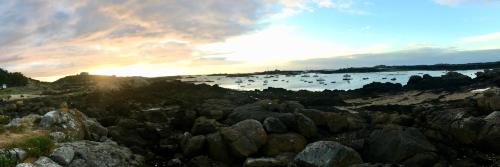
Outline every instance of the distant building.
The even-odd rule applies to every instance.
[[[7,84],[2,84],[2,87],[0,88],[5,89],[7,88]]]
[[[89,73],[87,72],[81,72],[80,75],[89,75]]]

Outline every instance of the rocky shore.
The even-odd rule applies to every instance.
[[[0,133],[1,139],[20,141],[23,136],[46,136],[54,145],[44,153],[36,154],[24,145],[0,142],[0,166],[7,159],[14,159],[15,163],[5,164],[18,167],[39,166],[90,166],[116,167],[120,166],[225,167],[241,166],[250,167],[373,167],[384,166],[435,167],[458,166],[500,166],[500,70],[486,70],[473,79],[460,74],[451,72],[440,77],[422,76],[412,77],[406,85],[387,83],[373,83],[353,91],[326,91],[320,92],[296,91],[274,88],[258,91],[233,91],[216,86],[198,85],[167,79],[152,79],[141,81],[139,86],[130,81],[119,89],[105,90],[84,84],[72,91],[58,85],[50,92],[63,92],[46,94],[32,98],[5,102],[0,105],[2,129]]]

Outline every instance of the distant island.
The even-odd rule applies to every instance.
[[[402,71],[415,71],[420,70],[427,71],[448,70],[446,71],[467,70],[490,69],[496,68],[500,68],[500,60],[495,62],[470,63],[464,64],[445,64],[423,65],[403,65],[397,66],[379,65],[371,67],[356,67],[336,69],[310,70],[278,70],[259,72],[252,73],[224,74],[212,74],[208,76],[221,76],[236,77],[254,75],[274,75],[278,74],[285,75],[296,75],[309,72],[314,73],[326,74],[341,73],[358,73],[379,72]]]

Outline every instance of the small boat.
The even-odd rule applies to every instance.
[[[320,77],[316,74],[314,75],[312,76],[314,77]]]
[[[351,75],[347,74],[343,75],[343,80],[348,80],[346,81],[352,80]]]
[[[306,74],[305,74],[300,77],[310,77],[310,75]]]
[[[370,78],[363,78],[363,80],[368,80]]]
[[[335,81],[331,81],[333,82],[329,82],[332,83],[337,83]]]
[[[395,78],[390,79],[393,81],[394,81],[397,79]]]
[[[234,82],[239,84],[244,82],[240,79],[239,79]]]
[[[263,83],[266,84],[268,83],[268,80],[264,80]]]
[[[383,80],[388,79],[384,77],[383,79],[382,77]]]
[[[313,83],[313,81],[309,81],[308,83]]]
[[[322,78],[318,78],[316,81],[322,82],[326,80]]]
[[[255,81],[251,79],[249,80],[247,81],[249,82],[255,82]]]
[[[279,80],[273,80],[275,82]]]

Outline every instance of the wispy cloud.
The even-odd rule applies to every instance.
[[[471,36],[465,37],[461,39],[464,42],[486,42],[496,40],[500,40],[500,32],[494,32],[496,33],[484,34],[485,35]]]
[[[270,16],[291,11],[304,11],[322,7],[345,9],[350,7],[349,0],[240,0],[236,1],[212,0],[153,1],[133,0],[115,0],[111,1],[91,0],[61,1],[41,0],[25,0],[21,1],[0,1],[0,61],[1,65],[15,71],[22,71],[33,77],[44,77],[76,73],[82,70],[96,71],[106,68],[113,68],[118,70],[122,67],[137,68],[136,64],[150,65],[155,67],[168,66],[203,66],[213,64],[223,64],[229,60],[219,60],[210,59],[212,55],[204,55],[203,51],[197,49],[197,45],[202,45],[222,42],[228,39],[264,29],[269,25],[266,19]],[[178,72],[183,70],[172,70]]]
[[[498,0],[432,0],[435,2],[439,4],[445,5],[454,6],[465,4],[485,4],[489,3],[498,2]]]

